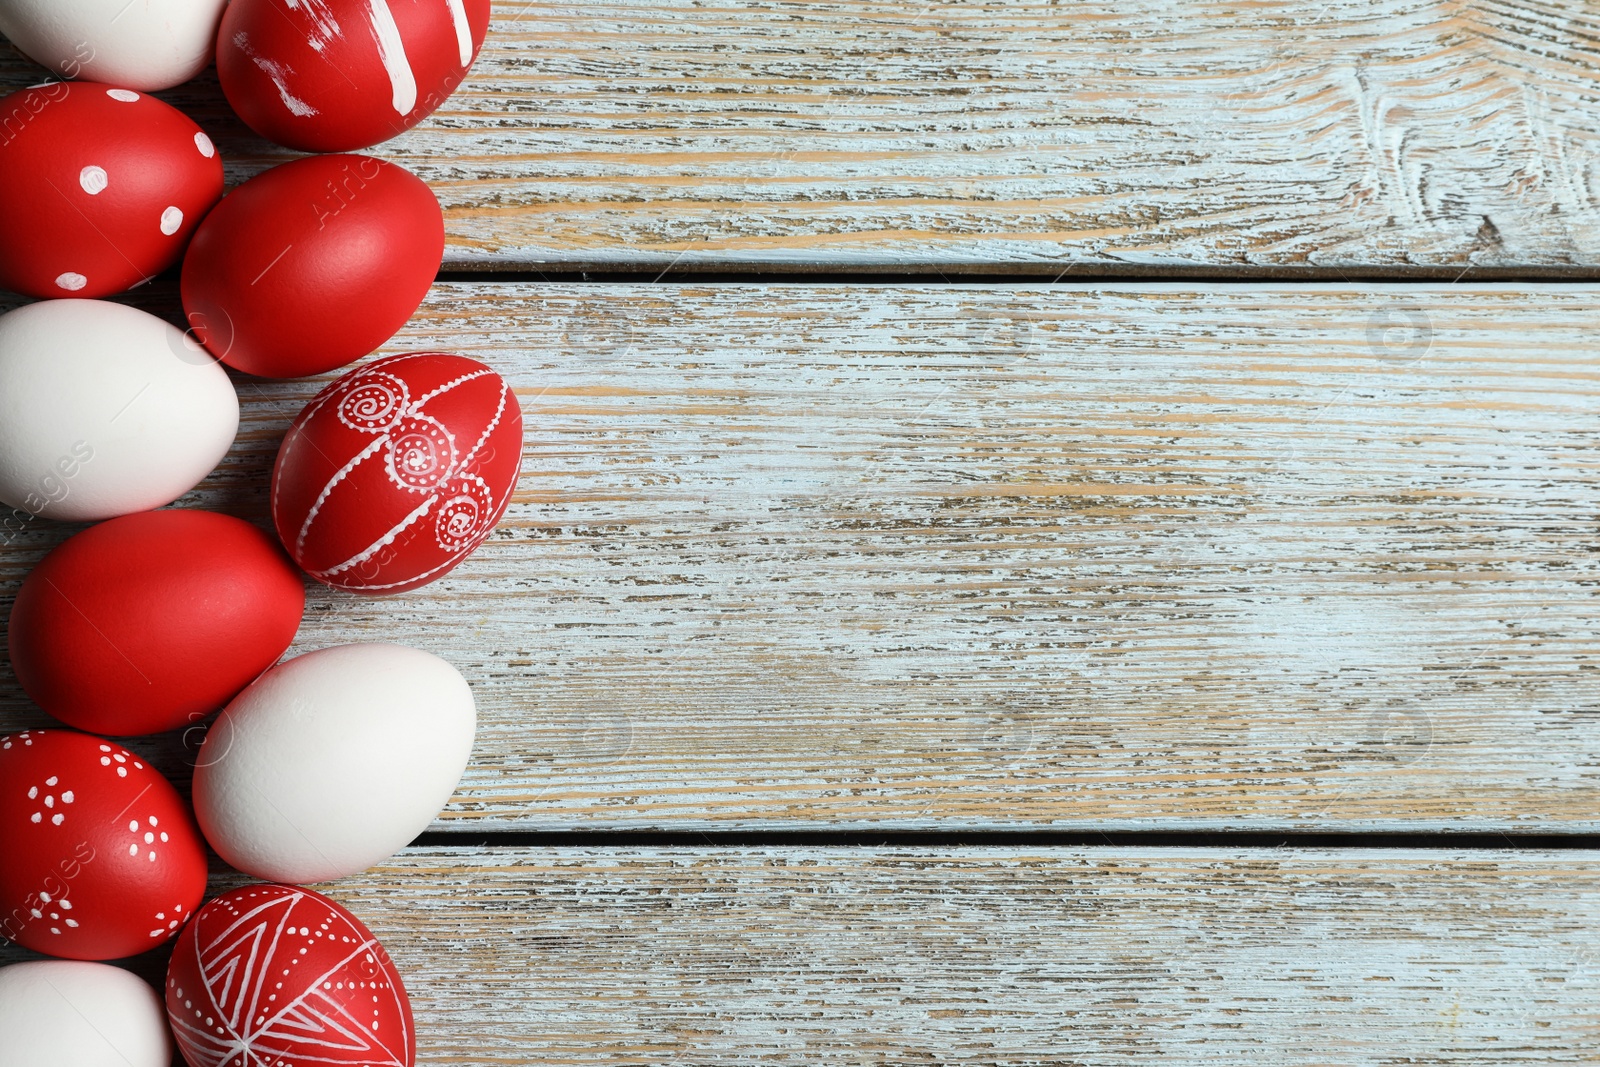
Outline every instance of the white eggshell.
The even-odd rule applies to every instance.
[[[67,520],[92,521],[155,508],[172,502],[205,477],[224,456],[238,431],[238,398],[225,371],[180,330],[150,314],[115,303],[64,298],[27,305],[0,316],[0,502],[26,513]]]
[[[390,857],[425,829],[451,797],[470,756],[477,722],[470,686],[452,665],[431,654],[392,643],[342,645],[307,653],[272,668],[234,699],[211,727],[198,756],[193,785],[194,804],[201,829],[219,856],[237,869],[266,880],[302,885],[350,876]]]
[[[130,972],[106,964],[72,961],[39,961],[20,963],[0,968],[0,1065],[14,1067],[169,1067],[173,1052],[162,1000],[152,988]]]
[[[80,78],[134,89],[158,91],[187,81],[202,71],[212,59],[217,28],[228,0],[0,0],[0,32],[33,60],[67,78]]]

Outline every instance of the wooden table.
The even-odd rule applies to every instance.
[[[1271,0],[1262,3],[667,0],[566,5],[509,0],[467,85],[431,121],[378,150],[432,181],[447,209],[448,263],[425,306],[385,351],[449,348],[491,361],[516,384],[527,422],[525,474],[507,521],[466,566],[422,591],[375,602],[315,588],[296,648],[396,639],[446,656],[474,682],[482,725],[467,778],[430,833],[387,865],[329,887],[385,940],[408,977],[427,1064],[1555,1064],[1600,1060],[1600,515],[1600,15],[1580,0]],[[276,439],[323,379],[239,381],[245,423],[229,459],[184,502],[261,520]],[[209,79],[165,95],[212,131],[237,181],[287,155],[246,135]],[[0,549],[5,594],[70,529],[38,522]],[[165,737],[136,745],[181,781],[195,738]],[[0,676],[0,732],[46,721]],[[14,55],[0,65],[5,86],[38,80]],[[171,284],[136,299],[175,317]]]

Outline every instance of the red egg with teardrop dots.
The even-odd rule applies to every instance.
[[[333,900],[307,889],[265,882],[236,888],[207,903],[180,937],[168,968],[165,995],[168,1019],[184,1057],[191,1067],[233,1067],[240,1064],[338,1064],[413,1067],[416,1051],[412,1012],[401,976],[387,952],[362,922]]]
[[[453,569],[485,539],[502,516],[514,491],[521,464],[522,422],[518,401],[508,384],[489,367],[459,354],[420,353],[385,357],[347,374],[319,393],[295,420],[280,446],[272,477],[272,511],[278,534],[292,557],[313,579],[363,595],[397,593],[425,585]]]
[[[419,306],[431,286],[444,254],[444,226],[439,204],[429,186],[403,168],[365,155],[308,156],[270,169],[234,190],[204,219],[185,257],[181,282],[182,301],[196,339],[225,364],[250,374],[276,378],[306,376],[330,370],[365,356],[389,340]]]
[[[8,652],[22,689],[49,714],[78,729],[118,736],[166,731],[197,722],[221,708],[282,655],[294,638],[304,610],[304,581],[271,535],[242,520],[201,510],[175,509],[125,515],[83,530],[52,551],[23,580],[10,615]]]
[[[97,297],[124,291],[176,264],[196,226],[223,193],[223,166],[212,143],[200,127],[176,109],[141,92],[92,82],[55,82],[12,93],[0,102],[0,286],[32,297]]]
[[[188,921],[203,897],[207,874],[206,853],[188,808],[167,780],[140,758],[108,740],[71,731],[46,728],[0,737],[0,898],[0,935],[35,951],[78,960],[110,960],[141,953],[167,942]]]
[[[400,134],[431,114],[460,84],[483,44],[490,16],[490,0],[305,0],[285,6],[280,0],[234,0],[225,12],[218,36],[217,67],[222,89],[236,112],[257,133],[286,146],[310,152],[338,152],[367,147]]]

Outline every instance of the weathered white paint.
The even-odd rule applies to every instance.
[[[576,5],[545,0],[503,0],[468,81],[424,126],[378,150],[429,180],[447,208],[450,265],[835,266],[929,269],[979,263],[1044,272],[1122,272],[1198,264],[1221,268],[1460,270],[1498,266],[1595,266],[1600,249],[1600,130],[1593,121],[1600,29],[1586,4],[1532,0],[1286,0],[1246,5],[1171,0],[770,2],[766,0],[614,0]],[[167,95],[219,138],[234,181],[283,156],[232,120],[211,77]],[[9,58],[0,74],[11,87],[37,80],[35,69]]]
[[[370,874],[321,888],[355,912],[395,956],[415,1007],[421,1063],[588,1064],[1076,1064],[1109,1067],[1145,1062],[1281,1067],[1591,1063],[1600,1022],[1600,955],[1593,929],[1600,898],[1591,863],[1571,854],[1464,851],[1111,849],[1004,850],[461,849],[415,849]]]
[[[476,685],[482,722],[476,756],[443,827],[700,826],[1534,827],[1600,829],[1595,530],[1600,383],[1593,356],[1600,286],[1450,286],[1132,286],[924,287],[441,285],[389,350],[453,349],[488,361],[517,387],[526,418],[526,474],[499,532],[453,575],[414,593],[376,602],[314,589],[299,649],[373,638],[416,644],[456,663]],[[323,379],[281,383],[239,378],[244,426],[231,457],[190,501],[265,520],[267,474],[281,431]],[[0,555],[7,590],[60,531],[35,525]],[[41,721],[0,677],[0,729]]]

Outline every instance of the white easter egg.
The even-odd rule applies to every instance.
[[[150,986],[126,970],[100,963],[55,960],[18,963],[0,969],[0,1062],[9,1067],[165,1067],[172,1063],[172,1047],[162,1000]]]
[[[0,32],[32,59],[64,77],[85,79],[141,90],[158,90],[175,86],[198,75],[212,59],[217,29],[228,0],[0,0]]]
[[[93,300],[61,299],[27,305],[0,316],[0,502],[15,510],[0,516],[0,526],[10,529],[31,515],[90,522],[150,509],[171,503],[205,477],[224,456],[238,431],[238,399],[227,373],[190,338],[158,317],[118,304]]]
[[[192,793],[198,822],[215,851],[233,867],[264,880],[303,885],[345,877],[364,870],[396,853],[426,828],[450,798],[469,760],[477,721],[469,684],[452,665],[431,654],[392,643],[342,645],[307,653],[272,668],[234,699],[211,727],[197,757]]]

